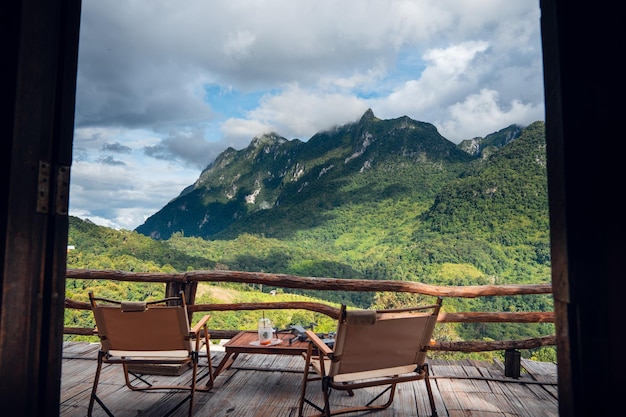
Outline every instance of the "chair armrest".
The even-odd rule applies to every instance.
[[[332,355],[333,351],[333,350],[324,343],[322,339],[321,339],[311,330],[306,330],[306,334],[312,343],[319,349],[320,353],[327,356]]]
[[[204,315],[200,320],[191,330],[191,333],[194,335],[198,334],[199,330],[206,325],[211,316],[209,315]]]

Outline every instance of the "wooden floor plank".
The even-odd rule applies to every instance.
[[[439,417],[558,417],[556,368],[554,364],[522,360],[524,375],[517,379],[505,377],[502,365],[498,362],[430,360],[431,382]],[[217,377],[212,391],[196,393],[193,415],[219,417],[296,417],[305,361],[298,356],[240,354],[230,370],[225,370]],[[62,370],[60,416],[65,417],[85,417],[95,371],[98,345],[91,343],[66,343],[64,345]],[[185,395],[173,392],[134,392],[126,388],[120,365],[104,365],[98,393],[118,417],[142,416],[157,417],[164,414]],[[424,381],[412,381],[398,386],[394,402],[390,408],[376,413],[376,417],[420,417],[429,415],[430,407]],[[338,405],[351,405],[367,401],[366,397],[373,394],[377,387],[356,391],[354,398],[338,392],[332,395],[331,400]],[[321,390],[319,382],[309,384],[309,395],[321,402]],[[225,354],[221,351],[211,352],[212,363],[215,368]],[[188,404],[184,404],[172,417],[187,416]],[[200,372],[207,373],[207,357],[201,357]],[[96,404],[94,416],[105,416],[104,411]],[[174,379],[178,381],[191,377],[189,372]],[[162,381],[166,376],[149,376],[154,381]]]

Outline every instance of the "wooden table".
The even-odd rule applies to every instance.
[[[241,353],[258,354],[301,355],[307,351],[308,345],[308,341],[299,341],[296,336],[290,333],[281,333],[275,334],[275,338],[280,339],[282,343],[264,346],[252,344],[252,342],[258,341],[258,335],[257,331],[242,331],[234,337],[224,344],[225,354],[214,373],[214,377],[218,376],[223,370],[229,368]]]

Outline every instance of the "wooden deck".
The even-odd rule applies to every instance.
[[[558,416],[556,364],[522,360],[522,376],[517,379],[505,377],[503,364],[468,360],[450,361],[430,359],[433,389],[439,417],[529,417]],[[241,354],[230,370],[223,371],[217,378],[212,391],[196,394],[194,416],[237,417],[296,417],[302,379],[304,360],[297,356]],[[62,417],[86,417],[90,393],[96,366],[96,356],[99,345],[80,342],[66,342],[64,348],[60,413]],[[164,415],[184,394],[169,392],[133,392],[125,387],[120,366],[104,365],[98,394],[117,417],[132,416],[158,417]],[[405,417],[426,416],[430,414],[424,381],[400,384],[393,404],[389,409],[373,413],[355,413],[347,416]],[[336,392],[331,399],[344,404],[360,400],[358,391],[354,398]],[[217,351],[211,353],[213,367],[217,366],[225,352]],[[172,415],[187,416],[187,403]],[[93,416],[105,416],[105,412],[96,403]],[[207,374],[206,355],[201,358],[202,372]],[[177,378],[189,378],[188,372]],[[150,376],[162,380],[162,376]]]

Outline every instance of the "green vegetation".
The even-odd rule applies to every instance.
[[[134,231],[108,229],[71,216],[68,244],[76,247],[68,253],[68,268],[111,269],[140,272],[164,272],[215,269],[291,274],[300,276],[415,281],[438,285],[470,285],[548,283],[550,279],[550,257],[544,126],[540,121],[520,130],[520,136],[482,157],[471,157],[440,139],[430,124],[417,124],[407,133],[399,128],[412,122],[403,118],[384,122],[367,115],[359,126],[313,136],[307,144],[269,137],[242,151],[227,150],[200,178],[210,188],[189,190],[147,222],[157,240]],[[401,294],[346,293],[279,289],[276,297],[268,294],[271,289],[241,284],[200,285],[197,303],[311,300],[364,308],[414,304],[423,298]],[[436,337],[440,340],[501,340],[537,337],[555,333],[552,324],[448,324],[437,326]],[[272,202],[267,210],[233,199],[228,202],[218,178],[260,177],[263,172],[288,172],[296,154],[304,158],[302,180],[295,182],[270,175],[263,180],[277,188],[266,187],[264,198]],[[553,311],[551,295],[515,297],[446,298],[444,311]],[[140,300],[163,295],[163,285],[68,280],[67,291],[69,298],[86,301],[90,288],[104,296]],[[360,163],[352,167],[345,163],[345,149],[353,153],[353,138],[390,131],[397,142],[390,143],[380,139],[368,147],[385,151],[370,155],[371,165]],[[266,311],[277,327],[316,322],[321,332],[333,324],[312,313],[300,311]],[[214,312],[212,322],[214,329],[255,328],[259,312]],[[204,218],[209,211],[214,222],[208,235],[195,234],[194,209]],[[66,312],[67,326],[90,327],[90,312]],[[523,354],[527,357],[552,358],[555,349],[545,348]],[[324,182],[317,182],[319,165],[344,167],[323,175]],[[170,216],[179,220],[180,230],[159,229]],[[240,184],[238,194],[249,195],[251,185]],[[489,143],[503,143],[509,128]],[[175,210],[179,203],[187,203],[185,216]],[[201,205],[198,195],[209,204]],[[276,160],[284,169],[279,171]]]

